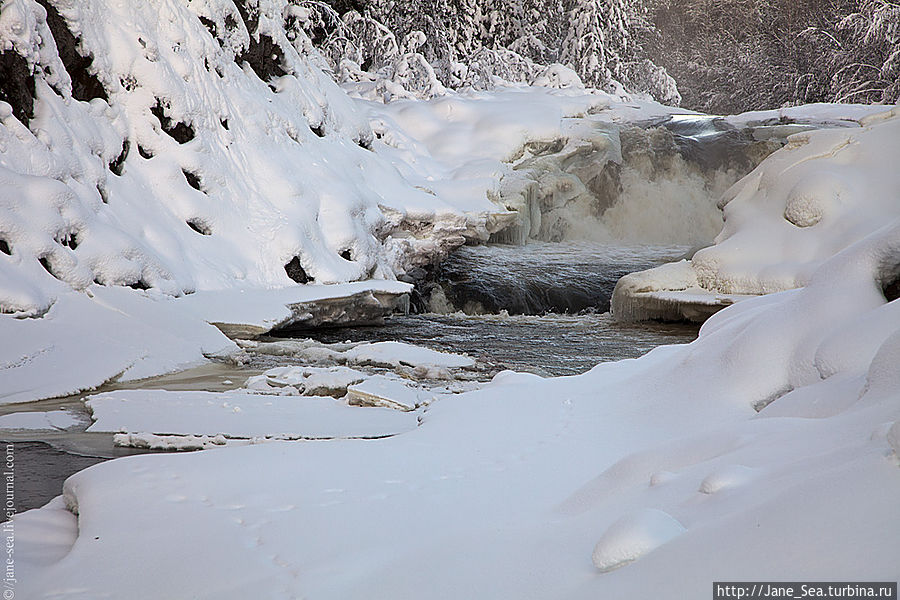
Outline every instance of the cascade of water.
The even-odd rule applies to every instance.
[[[530,239],[552,242],[586,240],[607,243],[671,244],[701,245],[710,243],[722,226],[722,217],[717,202],[722,193],[785,142],[786,131],[781,135],[762,135],[753,127],[738,129],[721,118],[705,116],[675,116],[661,122],[622,126],[608,124],[583,132],[584,139],[571,140],[521,160],[504,180],[500,190],[504,203],[520,215],[515,225],[492,236],[491,243],[521,243]]]
[[[524,246],[498,245],[463,247],[452,254],[441,266],[437,275],[441,291],[432,295],[430,306],[431,312],[449,312],[460,310],[470,314],[497,313],[504,310],[511,314],[575,313],[586,310],[601,312],[608,311],[611,294],[617,280],[625,274],[678,258],[687,250],[687,246],[605,245],[583,242],[530,242]]]

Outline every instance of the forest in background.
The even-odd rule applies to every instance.
[[[390,97],[406,93],[425,98],[441,92],[442,87],[488,89],[500,82],[532,82],[544,74],[546,66],[557,62],[572,68],[584,84],[612,91],[648,92],[660,101],[710,113],[729,113],[815,102],[896,103],[900,94],[900,4],[884,0],[326,0],[298,1],[295,18],[329,62],[339,81],[387,82]],[[572,82],[558,72],[549,84],[566,85]]]

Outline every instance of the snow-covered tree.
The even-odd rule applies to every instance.
[[[628,8],[625,0],[570,0],[567,12],[569,27],[563,40],[560,55],[560,62],[566,63],[573,67],[586,83],[600,87],[621,72],[623,57],[628,50]]]
[[[637,91],[649,91],[670,102],[678,100],[673,81],[657,66],[632,51],[642,52],[640,45],[630,45],[628,29],[635,20],[632,15],[640,12],[641,0],[329,0],[327,4],[319,0],[294,0],[297,5],[308,8],[311,16],[305,22],[305,32],[327,57],[335,73],[343,80],[392,80],[397,86],[392,97],[408,86],[420,86],[406,92],[428,96],[437,87],[427,78],[409,76],[413,64],[417,73],[426,74],[423,58],[441,84],[454,88],[490,88],[501,82],[533,82],[550,65],[560,62],[570,65],[586,84],[621,89],[613,80],[622,80]],[[404,48],[402,41],[417,31],[425,37],[414,49]]]

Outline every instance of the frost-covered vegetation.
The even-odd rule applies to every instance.
[[[707,112],[726,114],[754,109],[815,102],[895,103],[900,97],[900,4],[887,0],[646,0],[647,18],[652,27],[636,31],[650,57],[667,69],[677,82],[686,107]]]
[[[299,3],[298,21],[327,59],[342,82],[373,82],[381,99],[413,96],[430,97],[446,88],[490,89],[508,83],[538,83],[558,86],[585,85],[621,92],[623,84],[632,91],[649,92],[662,102],[677,105],[679,98],[675,83],[663,69],[650,62],[636,43],[633,31],[640,21],[640,5],[629,0],[517,0],[505,3],[494,0],[415,1],[369,0],[355,2],[307,0]],[[546,68],[555,64],[567,67],[557,67],[548,73]]]

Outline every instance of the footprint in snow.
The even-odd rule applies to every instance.
[[[636,513],[624,516],[613,523],[604,533],[595,546],[592,557],[593,563],[601,572],[605,573],[627,565],[685,532],[686,530],[677,520],[667,513],[657,509],[644,509]]]
[[[653,473],[650,478],[649,483],[650,487],[655,487],[664,484],[673,480],[678,477],[675,473],[666,470],[662,470]]]
[[[723,490],[733,489],[744,485],[750,482],[757,477],[759,469],[749,467],[742,465],[728,465],[714,471],[705,478],[701,483],[698,489],[699,492],[705,494],[713,494]]]

